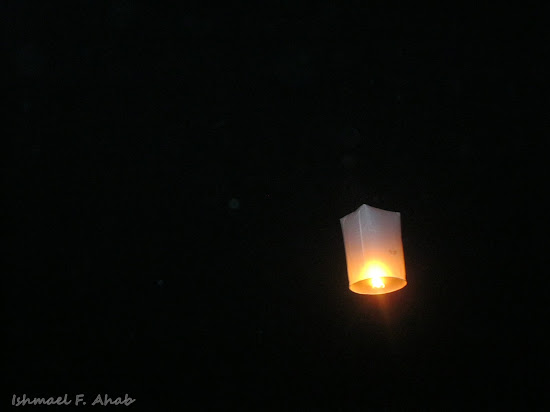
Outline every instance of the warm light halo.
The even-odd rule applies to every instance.
[[[372,295],[376,295],[385,294],[399,290],[403,288],[407,285],[407,281],[403,279],[395,277],[384,277],[383,280],[385,287],[383,288],[377,288],[373,287],[371,283],[371,279],[367,279],[359,280],[353,283],[349,284],[349,289],[355,293],[361,294]]]
[[[379,288],[385,288],[384,279],[388,277],[392,277],[391,271],[389,269],[385,264],[379,261],[374,260],[369,262],[365,265],[363,278],[370,280],[370,283],[373,288],[381,289]]]
[[[385,288],[385,285],[383,281],[384,278],[378,277],[374,277],[370,278],[372,286],[372,287],[377,288]]]
[[[392,276],[391,271],[383,262],[376,260],[370,260],[365,266],[363,270],[364,274],[362,277],[365,279],[390,277]]]
[[[393,274],[390,268],[380,260],[371,260],[365,264],[362,270],[362,274],[359,281],[354,285],[363,284],[367,285],[370,291],[360,292],[356,292],[367,294],[383,294],[388,293],[387,289],[392,291],[397,290],[405,286],[406,280],[403,284],[401,279],[393,275]],[[350,284],[350,289],[354,290],[351,286]]]

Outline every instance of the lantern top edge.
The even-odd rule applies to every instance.
[[[391,210],[383,209],[365,204],[361,204],[356,210],[341,218],[340,217],[340,221],[342,221],[347,217],[354,214],[359,212],[362,209],[371,209],[377,211],[383,212],[396,214],[400,216],[402,214],[398,211],[395,211]]]

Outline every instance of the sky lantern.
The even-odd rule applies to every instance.
[[[406,279],[403,247],[401,233],[401,220],[400,213],[380,209],[363,204],[355,211],[343,217],[340,221],[343,233],[350,290],[360,294],[383,294],[399,290],[407,284]]]

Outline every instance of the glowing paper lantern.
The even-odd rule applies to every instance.
[[[354,212],[340,219],[344,240],[350,290],[360,294],[382,294],[392,292],[401,289],[407,284],[406,280],[403,247],[401,233],[401,224],[400,213],[383,210],[363,204]]]

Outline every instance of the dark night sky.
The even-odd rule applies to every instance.
[[[542,33],[533,18],[513,10],[417,9],[417,4],[385,11],[358,1],[340,5],[330,1],[307,7],[288,2],[253,7],[237,5],[199,10],[147,2],[121,1],[76,1],[62,7],[45,2],[15,1],[1,3],[4,60],[3,95],[7,98],[6,140],[10,272],[4,282],[9,393],[51,396],[67,393],[128,393],[149,410],[181,410],[196,401],[226,409],[232,404],[244,410],[450,410],[468,406],[537,405],[545,379],[538,374],[548,360],[542,333],[547,326],[542,287],[542,254],[536,252],[544,235],[537,221],[545,182],[542,163],[535,159],[538,132],[548,127],[548,116],[536,118],[546,74],[536,62]],[[348,290],[344,249],[339,219],[363,204],[401,212],[408,285],[400,291],[382,296],[357,295]]]

